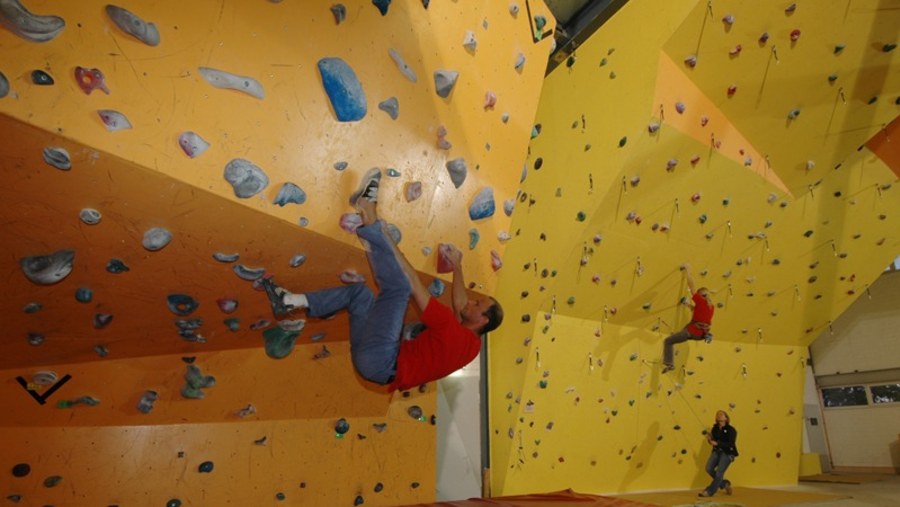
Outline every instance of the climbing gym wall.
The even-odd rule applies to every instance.
[[[465,250],[464,266],[474,292],[494,291],[512,213],[495,213],[495,201],[511,201],[516,194],[552,40],[550,14],[540,2],[466,4],[415,0],[339,2],[208,1],[107,4],[12,0],[0,3],[0,153],[4,290],[0,393],[8,408],[0,418],[5,445],[0,466],[0,495],[24,505],[264,505],[281,501],[289,505],[385,505],[428,501],[434,497],[436,400],[433,386],[392,394],[357,377],[350,365],[347,316],[304,322],[302,312],[277,322],[257,281],[265,275],[298,292],[372,278],[362,249],[351,232],[358,222],[346,200],[366,170],[381,167],[380,209],[400,245],[434,293],[446,299],[446,275],[435,274],[438,242],[453,242]]]
[[[740,456],[727,473],[736,485],[794,484],[798,473],[807,346],[858,297],[879,297],[868,286],[900,251],[896,222],[900,209],[896,149],[887,126],[897,115],[900,86],[896,41],[900,17],[894,1],[779,2],[715,1],[662,2],[631,0],[545,79],[525,176],[517,201],[497,297],[506,304],[506,324],[490,338],[492,488],[495,495],[571,488],[589,493],[696,487],[708,484],[703,468],[711,449],[704,436],[718,410],[727,410],[737,431]],[[697,287],[708,286],[715,304],[711,342],[692,341],[676,346],[675,371],[661,373],[663,339],[684,327],[692,317],[683,263],[687,263]]]

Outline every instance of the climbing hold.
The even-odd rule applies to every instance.
[[[146,414],[150,413],[153,410],[155,402],[158,398],[158,393],[152,390],[148,390],[143,393],[137,405],[137,408],[139,412]]]
[[[700,160],[701,158],[700,156],[695,154],[695,155],[692,156],[690,160],[690,163],[695,166]]]
[[[14,477],[25,477],[30,473],[31,469],[30,465],[26,463],[20,463],[15,465],[12,469],[12,473]]]
[[[46,255],[33,256],[20,259],[20,265],[23,272],[26,277],[35,284],[44,285],[51,285],[60,281],[70,274],[72,270],[75,256],[74,250],[59,250],[59,251]]]
[[[0,98],[3,98],[7,96],[9,92],[9,82],[5,75],[0,71]]]
[[[215,385],[215,378],[212,376],[204,376],[199,368],[193,364],[188,364],[186,373],[184,377],[186,381],[186,385],[181,391],[182,396],[186,398],[197,399],[203,398],[205,394],[200,389],[208,388]]]
[[[364,498],[360,495],[359,495],[355,498],[354,502],[354,506],[358,506],[364,504]]]
[[[32,83],[36,85],[43,86],[49,86],[55,84],[55,80],[47,72],[37,69],[39,70],[33,70],[30,75]]]
[[[307,259],[306,255],[302,254],[297,254],[292,257],[289,262],[290,267],[296,268],[302,265]]]
[[[360,215],[356,213],[344,213],[340,218],[339,224],[342,229],[348,233],[355,233],[357,228],[362,227],[362,219]]]
[[[289,203],[303,204],[305,202],[307,197],[305,192],[295,184],[290,182],[286,182],[279,191],[273,203],[282,207]]]
[[[686,105],[682,102],[676,102],[675,106],[676,112],[680,113],[678,114],[683,114],[686,109]]]
[[[248,198],[255,195],[267,187],[269,180],[267,176],[260,168],[249,161],[241,158],[232,159],[225,167],[224,174],[225,180],[232,185],[235,195],[239,198]]]
[[[79,217],[85,224],[90,225],[94,225],[98,224],[101,220],[102,216],[100,212],[94,209],[90,208],[84,208],[79,212]]]
[[[429,293],[435,297],[439,297],[443,294],[445,289],[445,285],[443,281],[436,278],[429,284],[428,289]]]
[[[338,171],[343,171],[347,168],[349,164],[345,161],[338,161],[340,162],[336,162],[333,166],[334,169]]]
[[[652,134],[656,133],[659,129],[660,127],[660,123],[656,122],[652,122],[648,124],[648,131],[651,135]]]
[[[708,220],[708,216],[706,214],[702,214],[698,217],[698,221],[702,224],[703,224]]]
[[[798,29],[793,29],[790,33],[790,40],[793,42],[797,41],[800,37],[802,32]]]
[[[373,489],[376,493],[383,491],[383,485],[381,482],[377,482]]]
[[[119,259],[113,258],[107,264],[106,268],[107,272],[114,274],[120,274],[129,271],[130,269],[123,261]]]
[[[295,320],[284,320],[278,321],[278,327],[286,331],[291,332],[300,332],[305,326],[305,321],[301,319]]]
[[[697,56],[695,55],[690,55],[684,59],[684,63],[690,68],[694,68],[696,66],[697,62]]]
[[[166,507],[181,507],[182,503],[180,500],[176,499],[171,499],[166,503]]]
[[[419,181],[414,181],[406,184],[404,191],[405,198],[407,202],[412,202],[420,198],[423,192],[422,187],[422,183]]]
[[[729,50],[729,55],[733,57],[737,56],[741,53],[742,49],[742,44],[738,44],[733,47],[733,48]]]
[[[620,148],[625,146],[627,142],[627,136],[624,136],[619,140],[618,145]]]
[[[473,53],[477,50],[477,41],[474,32],[468,30],[465,35],[463,45],[468,52]]]
[[[198,470],[199,473],[210,473],[214,470],[214,465],[212,461],[204,461],[199,465]]]
[[[239,254],[237,253],[228,254],[219,252],[213,254],[213,257],[216,261],[224,263],[229,263],[236,262],[239,258]]]
[[[871,105],[877,102],[877,96],[872,96],[867,102],[868,105]]]
[[[172,235],[170,231],[165,228],[159,227],[154,227],[146,231],[143,237],[142,246],[149,251],[158,251],[165,247],[172,239]]]
[[[495,209],[495,204],[492,187],[484,187],[475,197],[469,208],[469,216],[471,220],[475,221],[493,216]]]
[[[442,98],[447,98],[453,90],[459,76],[459,72],[452,70],[438,70],[434,72],[435,90],[438,96]]]
[[[508,123],[510,116],[508,112],[504,112],[501,116],[501,120],[504,124]]]
[[[491,266],[493,271],[497,271],[502,268],[503,263],[501,258],[499,254],[496,250],[491,250],[490,254],[491,258]]]
[[[340,281],[345,284],[349,284],[364,283],[366,278],[361,274],[353,270],[346,270],[339,274]]]
[[[726,25],[726,29],[730,28],[734,23],[735,21],[734,15],[729,14],[725,16],[722,19],[723,24]]]
[[[44,343],[45,339],[44,335],[37,333],[32,333],[30,332],[27,339],[28,343],[33,346],[38,346]]]
[[[378,104],[378,108],[386,113],[390,116],[392,120],[396,120],[399,114],[399,103],[396,97],[391,97],[383,101]]]
[[[171,294],[167,296],[167,304],[170,311],[177,315],[182,316],[190,315],[200,304],[195,299],[188,295],[175,293],[177,294]]]
[[[56,486],[62,481],[62,477],[57,475],[47,477],[43,482],[43,485],[47,488],[51,488]]]
[[[769,39],[770,37],[769,33],[768,32],[764,32],[759,36],[758,41],[760,45],[765,45]]]
[[[586,219],[586,215],[585,212],[581,211],[579,211],[576,215],[576,220],[580,222],[582,222]]]
[[[357,121],[365,117],[367,110],[366,100],[362,86],[356,75],[350,66],[340,58],[333,57],[320,59],[318,63],[318,67],[326,93],[330,101],[338,121],[343,122]]]
[[[92,289],[81,287],[76,290],[75,295],[75,299],[79,302],[83,303],[87,303],[91,302],[93,296]]]
[[[407,410],[408,415],[414,419],[420,420],[424,420],[423,411],[420,407],[416,405],[411,405]]]
[[[846,44],[836,44],[833,49],[833,54],[840,54],[846,48]]]
[[[410,81],[414,83],[417,82],[417,76],[410,66],[409,67],[398,52],[392,48],[388,50],[390,56],[394,61],[401,73]]]
[[[27,40],[34,42],[46,42],[55,38],[65,27],[65,22],[63,18],[51,15],[35,15],[26,9],[19,0],[5,0],[0,3],[0,23],[15,34]]]
[[[485,95],[484,103],[483,107],[485,111],[489,110],[493,110],[497,102],[497,98],[496,94],[492,91],[487,91]]]
[[[671,160],[667,161],[666,170],[670,172],[674,170],[678,164],[678,160],[676,159],[669,159]]]
[[[462,157],[448,161],[446,167],[449,173],[452,182],[456,188],[459,188],[465,180],[467,175],[467,166],[465,161]]]
[[[233,299],[221,298],[217,300],[217,305],[222,312],[226,314],[232,313],[238,308],[239,302]]]
[[[240,318],[230,318],[223,321],[226,326],[229,330],[233,332],[237,332],[240,328]]]
[[[150,46],[157,46],[160,42],[160,35],[154,23],[149,23],[125,9],[114,5],[106,5],[105,9],[107,14],[117,27],[136,38],[140,41]]]
[[[98,110],[98,114],[109,132],[115,132],[121,130],[131,129],[132,125],[125,115],[115,110]]]
[[[346,7],[342,4],[334,4],[330,8],[335,20],[335,24],[339,25],[345,20],[346,16]]]
[[[727,91],[727,95],[729,98],[734,96],[737,90],[737,86],[732,84],[728,87]]]
[[[798,117],[800,113],[800,109],[792,109],[788,114],[788,119],[792,120],[797,118]]]
[[[179,136],[179,144],[183,151],[191,158],[195,158],[205,152],[209,148],[210,144],[206,141],[198,134],[191,131],[186,131]]]
[[[788,15],[792,14],[796,11],[797,5],[796,3],[792,3],[787,7],[785,9],[785,14]]]
[[[882,47],[882,51],[886,53],[892,51],[897,48],[897,44],[893,43],[887,43]]]
[[[208,83],[217,88],[236,90],[247,94],[259,99],[265,99],[265,93],[262,85],[256,80],[250,77],[238,75],[224,71],[207,67],[199,67],[198,69],[201,75]]]
[[[372,0],[373,5],[377,7],[382,16],[384,16],[387,14],[389,7],[391,3],[391,0]]]
[[[111,93],[105,83],[105,78],[102,72],[98,69],[94,68],[88,69],[78,66],[75,69],[75,74],[76,80],[79,86],[84,93],[90,95],[96,88],[104,91],[107,95]]]
[[[397,225],[389,223],[384,226],[388,235],[392,240],[395,245],[400,243],[402,237],[402,233]]]
[[[348,432],[350,428],[350,423],[343,418],[340,418],[335,424],[335,432],[338,436],[342,436]]]
[[[701,198],[701,194],[698,192],[692,195],[690,199],[692,203],[698,203]]]
[[[244,265],[234,265],[233,270],[238,277],[244,280],[250,281],[254,281],[260,278],[264,275],[266,271],[264,267],[255,268],[251,268]]]
[[[480,235],[479,231],[475,228],[471,228],[469,231],[469,248],[470,250],[474,249],[480,239]]]
[[[449,256],[452,246],[447,244],[442,243],[438,245],[437,268],[436,268],[438,273],[448,273],[453,271],[453,263],[450,261]]]
[[[71,160],[68,152],[65,148],[59,147],[46,147],[42,152],[44,161],[49,165],[58,169],[66,171],[71,170]]]

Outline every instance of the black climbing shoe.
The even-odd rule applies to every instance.
[[[662,373],[664,374],[674,370],[676,368],[672,365],[664,365],[664,366],[661,372]]]
[[[260,280],[260,284],[265,290],[271,305],[273,313],[276,318],[287,316],[291,311],[295,309],[294,305],[289,305],[284,302],[284,296],[285,292],[283,290],[279,291],[280,288],[273,282],[271,278],[265,278]]]
[[[351,196],[349,200],[350,204],[355,207],[359,199],[363,198],[372,202],[377,202],[377,196],[381,174],[379,168],[371,168],[363,178],[358,188]]]

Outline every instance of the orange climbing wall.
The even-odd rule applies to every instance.
[[[338,25],[327,2],[193,2],[122,5],[159,28],[161,44],[148,47],[117,28],[106,15],[103,2],[58,3],[38,0],[25,2],[31,12],[63,16],[67,27],[51,42],[33,43],[0,28],[0,70],[10,83],[10,93],[0,100],[0,152],[3,268],[7,285],[2,298],[3,338],[0,348],[0,391],[9,408],[0,418],[5,448],[0,465],[0,496],[21,495],[23,505],[162,504],[177,498],[185,505],[263,505],[284,497],[285,505],[352,505],[359,495],[370,506],[432,501],[435,487],[434,389],[391,395],[355,376],[349,360],[346,317],[308,322],[290,356],[277,362],[264,355],[262,331],[275,325],[264,296],[232,271],[236,264],[265,270],[298,291],[334,285],[343,270],[353,269],[372,279],[362,249],[337,223],[361,174],[374,166],[400,174],[383,180],[379,209],[404,233],[400,245],[429,284],[434,276],[434,249],[441,240],[467,246],[472,228],[482,239],[465,253],[465,269],[475,291],[492,292],[497,281],[489,256],[505,247],[499,235],[510,227],[502,202],[515,197],[551,41],[535,39],[526,9],[513,16],[505,4],[440,2],[394,1],[384,17],[370,1],[346,2],[346,18]],[[368,113],[360,122],[338,123],[316,67],[322,57],[340,57],[353,68],[366,94]],[[18,260],[67,248],[76,252],[73,272],[56,285],[38,286],[23,277]],[[237,157],[252,161],[268,175],[270,185],[252,198],[238,199],[222,175],[226,164]],[[201,319],[200,342],[182,340],[165,298],[172,293],[188,294],[201,306],[187,318]],[[201,77],[199,67],[210,67],[257,79],[265,91],[265,99],[213,87]],[[182,397],[188,360],[216,380],[200,401]],[[74,79],[75,66],[101,69],[110,93],[83,94]],[[492,186],[498,212],[474,223],[466,211],[474,195]],[[184,131],[196,131],[212,145],[204,154],[190,159],[177,143]],[[140,245],[150,227],[166,227],[174,238],[164,249],[152,253]],[[435,95],[434,70],[457,70],[461,77],[447,99]],[[96,111],[112,109],[127,115],[133,128],[109,133]],[[302,188],[308,198],[301,204],[274,205],[279,190],[289,181]],[[64,172],[46,163],[41,152],[50,147],[67,149],[73,167]],[[445,163],[459,157],[467,161],[468,176],[458,190],[451,183]],[[397,50],[419,77],[415,83],[404,78],[387,50]],[[82,208],[94,208],[104,215],[99,225],[87,225],[78,219]],[[393,96],[399,100],[399,117],[393,121],[377,104]],[[407,203],[402,190],[413,181],[422,182],[423,197]],[[54,76],[54,86],[36,86],[29,77],[38,68]],[[156,391],[158,399],[149,415],[137,408],[145,391]],[[105,270],[110,259],[122,259],[130,271],[115,276]],[[237,311],[227,315],[216,306],[220,297],[238,301]],[[18,462],[30,464],[30,473],[21,479],[9,473]],[[93,300],[80,304],[73,296],[79,287],[92,290]],[[46,371],[56,376],[58,388],[35,384]],[[214,253],[240,254],[235,264],[214,261]],[[334,426],[341,417],[350,423],[349,433],[338,438]],[[104,329],[92,325],[96,314],[114,317]],[[530,1],[531,14],[549,16],[541,2]],[[439,147],[437,131],[443,126],[451,146]],[[468,30],[476,36],[477,48],[463,47]],[[495,107],[484,107],[487,92],[497,95]],[[292,268],[289,261],[302,253],[307,262]],[[59,408],[81,398],[100,402]],[[214,462],[211,474],[197,470],[204,461]],[[422,408],[419,419],[408,415],[411,406]],[[30,346],[28,337],[40,335],[44,343]],[[234,318],[238,329],[230,331],[224,320]],[[23,311],[30,304],[41,305],[35,314]]]
[[[660,489],[698,488],[707,482],[702,468],[710,451],[701,432],[713,423],[716,409],[728,411],[737,430],[740,454],[727,475],[738,485],[786,484],[796,481],[800,449],[803,376],[808,344],[858,297],[880,297],[867,288],[900,251],[896,221],[900,213],[897,175],[887,165],[897,150],[882,142],[878,155],[864,145],[897,116],[900,85],[898,50],[884,51],[885,44],[895,44],[900,17],[892,2],[798,2],[794,11],[786,11],[789,1],[629,2],[546,80],[536,121],[541,133],[531,142],[527,176],[512,221],[513,236],[496,296],[506,302],[507,324],[490,338],[492,492],[501,495],[568,489],[596,493]],[[679,302],[688,292],[678,265],[689,261],[697,285],[711,288],[716,306],[713,343],[693,342],[678,346],[673,373],[659,374],[663,339],[689,322],[690,310]],[[789,34],[797,28],[801,36],[792,44]],[[694,68],[684,62],[691,55],[698,57]]]

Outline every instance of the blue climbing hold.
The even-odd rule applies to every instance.
[[[201,473],[210,473],[213,471],[214,465],[212,461],[205,461],[199,465],[198,470]]]
[[[469,208],[469,213],[470,219],[474,221],[489,217],[493,215],[495,211],[495,205],[493,193],[493,189],[490,187],[486,187],[477,194]]]
[[[365,117],[367,110],[366,99],[360,82],[351,67],[340,58],[332,57],[319,60],[318,65],[324,87],[337,117],[338,121],[344,122],[357,121]]]
[[[167,303],[170,310],[177,315],[182,316],[186,316],[190,314],[199,306],[199,302],[195,301],[191,296],[183,294],[170,294],[167,298]]]
[[[435,278],[431,283],[428,288],[430,294],[435,297],[439,297],[443,294],[445,290],[445,286],[444,282],[440,279]]]
[[[391,0],[373,0],[372,2],[379,10],[382,16],[387,15],[388,10],[390,3],[391,5]]]
[[[113,258],[107,263],[106,269],[109,273],[118,274],[129,271],[130,269],[122,260]]]
[[[83,303],[87,303],[91,302],[93,294],[91,289],[83,287],[76,289],[75,297],[77,301]]]
[[[349,423],[344,418],[340,418],[335,425],[335,431],[338,435],[342,435],[348,432],[350,428]]]
[[[476,247],[480,239],[480,232],[475,228],[469,229],[469,249],[472,250]]]
[[[273,203],[282,207],[289,203],[303,204],[306,201],[307,197],[306,193],[299,187],[295,183],[287,182],[282,186]]]

